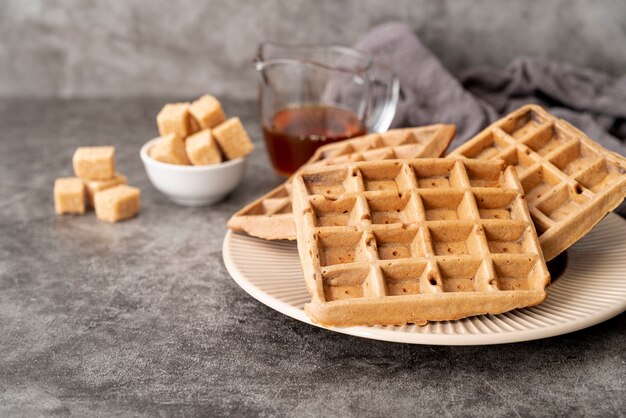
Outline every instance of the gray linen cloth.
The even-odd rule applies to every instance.
[[[391,22],[373,28],[356,43],[355,47],[373,56],[376,63],[392,70],[400,80],[400,99],[393,122],[392,127],[416,126],[437,123],[451,123],[457,125],[457,136],[450,149],[455,148],[495,120],[527,103],[540,104],[551,113],[570,122],[605,147],[622,155],[626,155],[626,76],[616,77],[594,70],[576,67],[568,64],[530,58],[517,58],[506,69],[486,68],[469,69],[461,73],[458,79],[453,76],[430,50],[424,46],[408,26],[401,23]],[[626,217],[626,202],[616,212]]]
[[[531,103],[540,104],[553,114],[570,122],[610,150],[626,155],[626,76],[614,77],[604,73],[567,64],[529,58],[517,58],[506,69],[486,68],[469,69],[461,73],[459,79],[455,78],[441,63],[435,55],[423,45],[407,25],[393,22],[375,27],[360,39],[354,47],[372,55],[377,63],[389,67],[399,77],[401,88],[400,100],[393,123],[394,127],[423,125],[433,123],[454,123],[459,130],[452,149],[468,139],[490,123],[524,104]]]

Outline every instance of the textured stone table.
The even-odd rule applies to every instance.
[[[626,318],[624,314],[592,328],[564,336],[526,343],[483,347],[410,346],[366,340],[325,331],[290,319],[260,304],[239,288],[226,272],[220,252],[227,218],[241,205],[280,182],[271,171],[261,143],[254,103],[225,103],[227,112],[241,116],[258,145],[242,187],[220,205],[194,209],[176,206],[151,187],[138,156],[139,146],[155,134],[154,117],[164,100],[37,101],[25,100],[0,100],[0,415],[26,416],[47,415],[157,416],[170,415],[345,415],[360,416],[405,415],[544,416],[567,415],[623,416],[626,410]],[[118,151],[118,166],[143,193],[143,210],[137,219],[114,225],[98,222],[92,212],[83,217],[55,217],[52,207],[53,178],[71,174],[71,156],[75,147],[89,144],[114,144]]]

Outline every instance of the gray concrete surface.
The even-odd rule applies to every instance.
[[[154,117],[165,99],[85,100],[0,100],[0,356],[0,416],[271,416],[624,416],[626,395],[626,314],[580,332],[533,342],[488,347],[445,347],[396,345],[337,334],[294,321],[260,304],[239,288],[226,272],[220,252],[227,219],[234,210],[281,181],[270,170],[260,139],[254,103],[226,102],[227,113],[240,115],[258,146],[242,186],[225,201],[213,207],[192,209],[175,206],[150,186],[137,154],[142,143],[155,134]],[[89,144],[114,144],[118,151],[118,166],[142,192],[143,208],[138,219],[113,225],[98,222],[92,213],[82,217],[55,217],[51,189],[55,177],[71,174],[71,156],[75,147]]]
[[[81,1],[77,0],[5,0],[0,3],[0,96],[55,96],[68,97],[97,96],[196,95],[204,91],[241,98],[256,97],[256,80],[251,65],[257,43],[265,39],[289,42],[317,42],[351,44],[370,27],[391,20],[407,22],[452,71],[479,65],[505,66],[514,57],[525,55],[550,58],[619,74],[626,72],[626,3],[622,0],[543,0],[527,1],[505,0],[343,0],[262,0],[180,0]]]

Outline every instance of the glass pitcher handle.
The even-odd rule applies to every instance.
[[[400,91],[399,81],[392,71],[380,66],[375,66],[372,70],[372,74],[370,77],[370,115],[367,127],[369,132],[386,132],[389,128],[394,118],[399,97],[399,89]]]

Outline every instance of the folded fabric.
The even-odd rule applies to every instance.
[[[451,150],[478,132],[488,124],[524,104],[535,103],[542,105],[554,115],[566,119],[610,150],[626,155],[626,76],[616,77],[597,71],[581,68],[568,64],[528,58],[515,59],[506,69],[487,68],[467,69],[457,79],[444,67],[435,55],[422,44],[409,27],[401,23],[392,22],[375,27],[362,37],[356,44],[356,48],[371,54],[377,64],[389,67],[399,77],[401,88],[400,101],[392,126],[400,127],[439,123],[452,123],[458,126],[458,135],[452,145]]]
[[[624,143],[626,136],[626,77],[612,77],[604,73],[589,69],[576,67],[570,64],[530,58],[517,58],[504,70],[492,68],[470,69],[461,74],[464,87],[474,95],[493,118],[508,113],[523,104],[532,102],[543,106],[556,116],[566,119],[602,144],[606,148],[624,155],[626,151]]]
[[[358,41],[355,47],[373,56],[377,65],[385,66],[394,72],[400,81],[400,98],[392,126],[397,127],[426,125],[431,121],[436,121],[455,124],[457,128],[457,136],[450,149],[454,148],[477,132],[488,123],[489,119],[480,103],[463,87],[461,83],[448,72],[434,54],[424,46],[408,27],[400,23],[387,23],[374,28]]]

